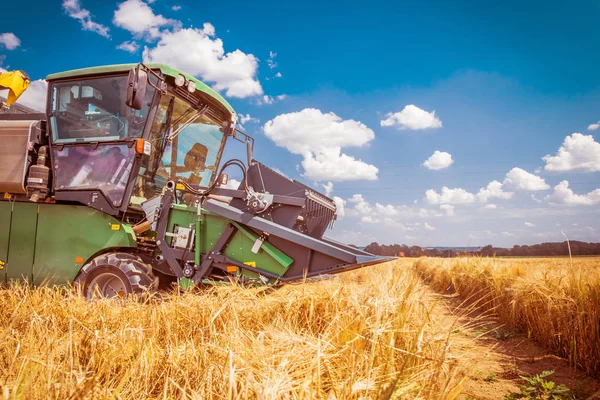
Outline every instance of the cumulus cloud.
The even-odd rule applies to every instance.
[[[72,18],[79,20],[83,30],[86,30],[94,32],[104,37],[109,38],[109,28],[101,24],[97,23],[92,20],[92,15],[88,9],[82,8],[81,4],[79,0],[64,0],[62,4],[63,10]]]
[[[345,216],[345,207],[346,201],[341,198],[337,196],[333,196],[333,200],[336,205],[337,210],[336,213],[338,218],[341,218]]]
[[[369,180],[377,179],[378,168],[340,152],[343,147],[360,147],[365,145],[374,138],[374,132],[361,122],[353,120],[343,120],[334,113],[324,113],[317,109],[308,109],[297,112],[282,114],[267,122],[263,128],[265,135],[275,142],[278,146],[283,147],[295,154],[302,155],[304,159],[301,164],[305,171],[303,175],[308,179],[333,181],[356,180],[364,179]]]
[[[178,5],[174,5],[173,7],[172,5],[172,10],[175,11],[179,11],[181,8],[182,7]]]
[[[426,222],[424,225],[424,228],[429,231],[434,231],[437,229]]]
[[[448,168],[454,161],[450,153],[440,151],[436,150],[422,165],[426,167],[431,170],[438,170]]]
[[[562,180],[559,184],[555,186],[552,194],[545,197],[545,200],[553,204],[560,205],[574,206],[581,205],[595,205],[600,204],[600,189],[597,189],[584,195],[575,194],[569,187],[569,182],[566,180]]]
[[[535,224],[528,222],[526,222],[523,224],[527,227],[535,227]]]
[[[7,50],[13,50],[20,46],[21,42],[19,38],[11,32],[6,32],[8,33],[1,33],[0,36],[0,44],[4,46]]]
[[[334,185],[332,182],[327,182],[326,184],[322,184],[322,186],[325,190],[325,195],[329,197],[333,191]]]
[[[536,175],[530,173],[520,168],[515,167],[507,173],[504,181],[503,186],[512,190],[529,191],[535,191],[546,190],[551,187],[546,183],[544,179]]]
[[[596,123],[594,123],[589,125],[587,129],[591,131],[594,131],[598,129],[599,127],[600,129],[600,121]]]
[[[542,158],[546,163],[544,170],[551,172],[569,172],[573,171],[588,172],[593,172],[600,171],[600,143],[596,142],[592,135],[584,135],[580,133],[573,133],[571,136],[567,136],[555,156],[547,155]],[[593,130],[591,124],[588,129]]]
[[[453,216],[455,207],[453,205],[447,204],[441,204],[440,206],[440,210],[447,216]]]
[[[378,168],[372,165],[356,159],[354,157],[343,154],[339,148],[323,150],[323,151],[315,154],[309,153],[304,153],[304,159],[301,164],[305,171],[303,176],[309,179],[316,180],[331,180],[335,181],[356,180],[377,180]]]
[[[486,188],[480,189],[476,197],[482,202],[487,202],[490,198],[509,199],[513,196],[514,192],[507,192],[503,191],[503,184],[498,181],[494,180],[488,184]]]
[[[432,189],[427,190],[425,200],[430,204],[447,204],[451,205],[466,204],[474,203],[476,200],[476,196],[468,192],[461,188],[451,189],[445,186],[441,188],[441,193],[438,193],[436,190]]]
[[[388,127],[395,126],[402,130],[421,130],[435,128],[442,128],[442,122],[439,118],[435,116],[435,111],[427,112],[414,105],[410,104],[410,105],[405,106],[403,110],[399,112],[386,114],[386,118],[379,123],[383,127]]]
[[[263,89],[256,76],[258,67],[258,60],[254,55],[244,53],[239,49],[225,54],[222,40],[215,37],[215,29],[211,24],[205,23],[202,29],[191,28],[162,32],[158,43],[153,47],[145,47],[142,59],[146,62],[166,62],[206,81],[214,83],[215,90],[224,91],[227,96],[241,98],[262,95]]]
[[[181,24],[176,20],[168,19],[160,15],[156,15],[148,4],[141,0],[126,0],[118,5],[118,9],[114,12],[113,23],[117,26],[127,30],[135,36],[139,38],[145,36],[149,38],[158,38],[161,33],[161,28],[169,26],[178,26]]]
[[[276,102],[284,100],[288,97],[285,93],[280,95],[274,96],[268,95],[264,95],[256,99],[256,104],[259,105],[270,105],[275,103]]]
[[[130,53],[136,53],[139,49],[139,45],[134,41],[126,41],[117,46],[117,49],[120,49],[126,51]]]
[[[30,85],[26,91],[22,94],[18,101],[18,103],[34,109],[41,112],[45,111],[46,102],[47,94],[47,82],[42,79],[32,81]]]
[[[495,204],[486,204],[484,207],[484,209],[497,209],[497,205]]]
[[[240,122],[242,125],[248,123],[260,123],[260,119],[253,117],[249,114],[240,114],[239,117]]]

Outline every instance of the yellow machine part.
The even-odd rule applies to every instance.
[[[18,99],[29,86],[30,80],[27,74],[22,71],[16,70],[18,71],[6,72],[0,72],[0,90],[7,89],[9,90],[8,99],[7,97],[6,105],[9,106],[15,103]]]

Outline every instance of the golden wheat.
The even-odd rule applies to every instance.
[[[0,291],[0,386],[5,397],[33,399],[40,398],[176,398],[219,399],[226,398],[297,399],[320,398],[396,398],[451,399],[457,397],[462,381],[461,371],[447,356],[450,333],[441,329],[431,319],[432,303],[427,301],[424,287],[406,260],[394,262],[345,274],[330,280],[289,286],[265,295],[260,289],[221,287],[193,293],[174,294],[144,301],[97,301],[89,303],[68,290],[44,287],[35,289],[17,285]]]
[[[421,258],[415,264],[415,269],[435,290],[448,292],[455,291],[462,297],[471,301],[486,310],[493,310],[504,323],[528,333],[538,342],[548,347],[557,354],[568,358],[572,365],[578,365],[588,372],[596,375],[600,375],[600,258],[574,258],[572,268],[568,258],[549,258],[503,259],[473,257],[448,260]]]

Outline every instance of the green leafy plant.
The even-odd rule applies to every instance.
[[[528,377],[520,376],[527,384],[520,387],[520,392],[518,393],[514,392],[505,396],[505,400],[522,399],[528,399],[559,400],[570,394],[570,389],[564,385],[558,385],[554,382],[545,380],[545,378],[553,374],[555,371],[543,371],[543,372],[532,377]]]
[[[497,379],[497,377],[495,373],[494,372],[490,372],[486,378],[484,380],[487,382],[492,383],[496,381]]]

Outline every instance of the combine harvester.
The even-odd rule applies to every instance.
[[[37,114],[14,103],[29,85],[29,77],[20,71],[0,73],[0,89],[9,89],[9,96],[0,113],[0,226],[0,281],[25,280],[35,285],[78,283],[87,297],[97,294],[105,297],[122,296],[150,291],[176,283],[185,288],[202,283],[230,282],[276,284],[343,272],[389,260],[322,237],[336,218],[336,205],[331,199],[294,180],[290,180],[252,158],[254,140],[236,128],[237,115],[228,102],[208,86],[193,77],[165,64],[136,64],[87,68],[49,75],[46,112]],[[247,163],[233,159],[220,164],[226,142],[234,140],[246,145]],[[234,166],[242,172],[243,180],[237,189],[226,188],[228,177],[224,171]]]

